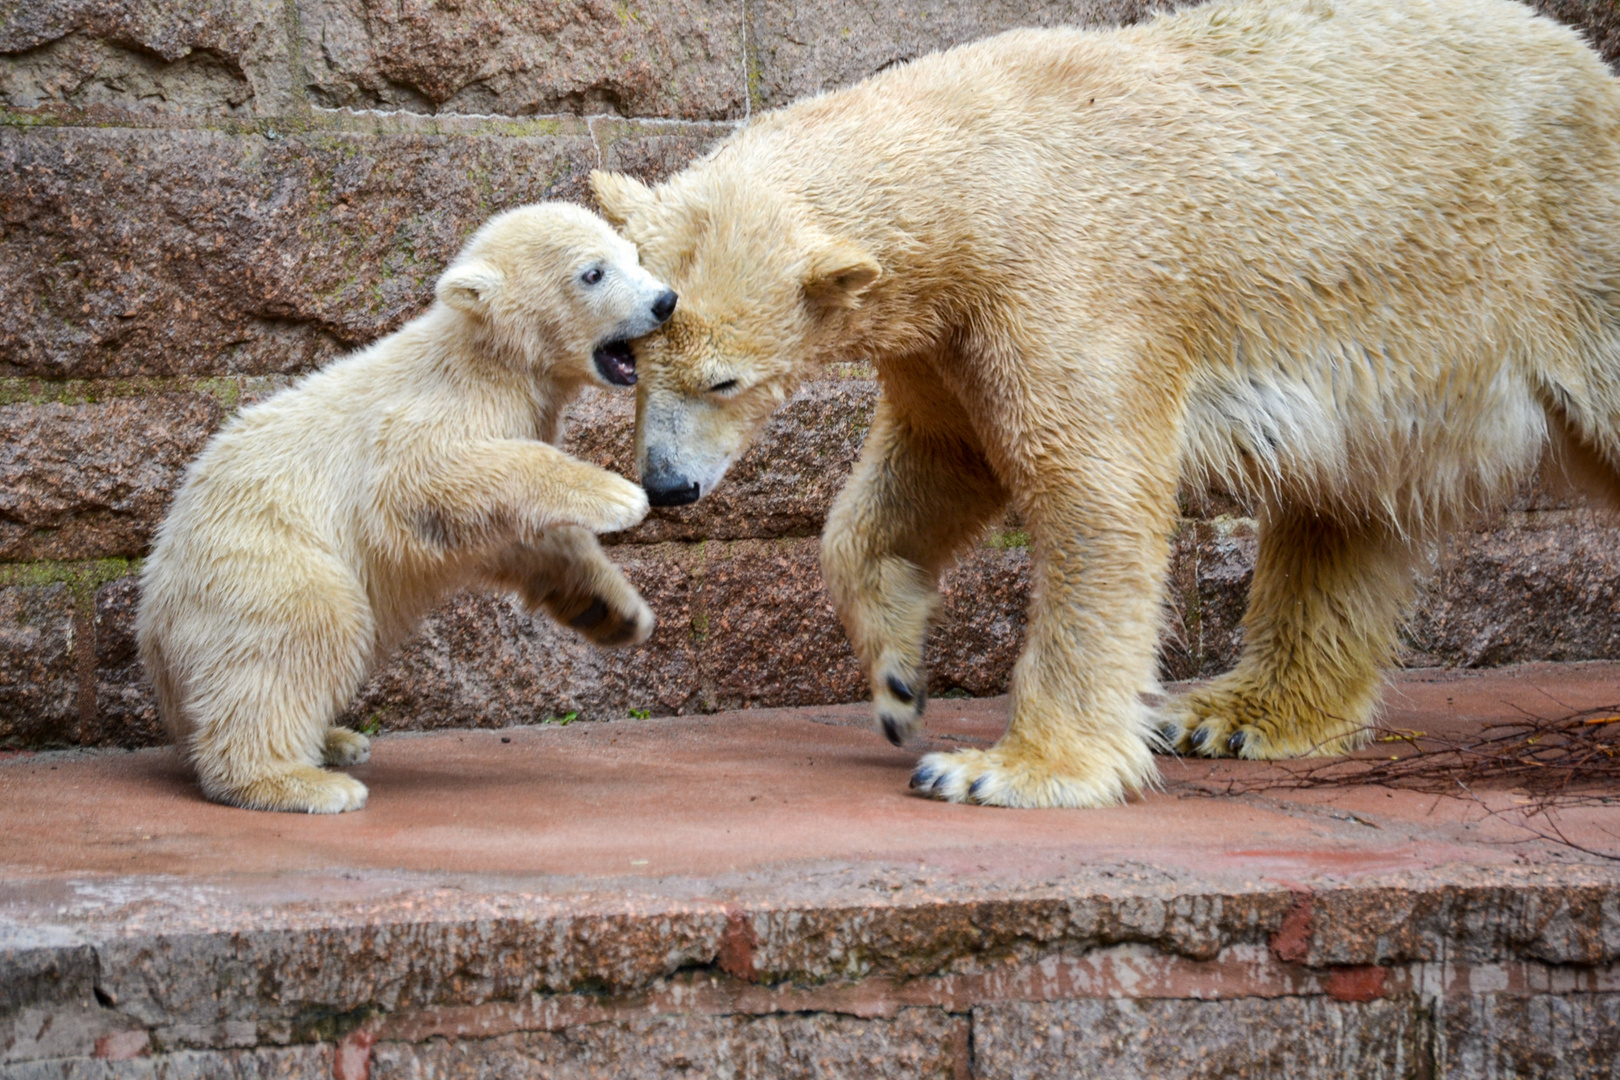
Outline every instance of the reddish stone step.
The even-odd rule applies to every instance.
[[[1283,766],[1162,759],[1165,786],[1128,806],[1102,811],[1008,811],[946,805],[908,795],[905,780],[920,749],[989,743],[1002,727],[1004,699],[935,702],[924,746],[898,751],[870,730],[859,704],[649,721],[385,736],[356,773],[372,787],[367,809],[337,818],[253,813],[203,803],[170,750],[45,753],[0,760],[0,988],[0,1076],[80,1075],[93,1058],[145,1053],[181,1074],[370,1067],[372,1076],[480,1076],[534,1068],[557,1077],[666,1075],[1001,1076],[1104,1074],[1191,1076],[1606,1076],[1620,1048],[1620,872],[1614,863],[1531,835],[1513,791],[1477,790],[1471,799],[1365,787],[1213,796],[1227,780],[1277,776]],[[1405,728],[1458,732],[1532,711],[1620,703],[1620,664],[1403,674],[1390,693],[1390,722]],[[1616,849],[1620,806],[1561,810],[1563,835],[1591,850]]]

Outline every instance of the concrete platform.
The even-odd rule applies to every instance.
[[[1543,840],[1522,826],[1524,797],[1506,789],[1443,797],[1369,787],[1211,796],[1229,781],[1279,774],[1283,766],[1162,759],[1164,789],[1108,811],[1012,811],[943,805],[908,795],[905,781],[919,749],[991,743],[1004,725],[1004,698],[935,701],[925,746],[896,751],[868,730],[866,705],[738,712],[704,717],[382,736],[357,775],[372,788],[367,810],[334,818],[254,813],[202,803],[172,750],[7,755],[0,765],[0,1077],[160,1076],[937,1077],[1620,1077],[1620,860],[1620,803],[1560,811],[1557,826],[1578,848]],[[1515,717],[1620,705],[1620,663],[1399,675],[1388,697],[1388,725],[1437,733]]]

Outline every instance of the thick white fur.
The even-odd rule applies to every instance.
[[[592,177],[602,208],[683,297],[675,319],[641,347],[637,462],[657,504],[707,492],[801,378],[822,361],[871,359],[884,388],[859,466],[831,513],[822,548],[828,587],[870,678],[879,722],[896,742],[911,732],[924,703],[924,639],[939,574],[1011,502],[1032,530],[1034,587],[1026,649],[1014,672],[1010,729],[996,747],[924,757],[912,784],[936,797],[1009,806],[1106,806],[1154,779],[1149,739],[1158,725],[1185,750],[1266,758],[1343,750],[1365,740],[1420,550],[1450,522],[1501,500],[1557,444],[1613,475],[1620,466],[1620,88],[1576,34],[1509,0],[1226,0],[1115,31],[1021,30],[920,60],[843,90],[769,113],[657,189],[609,174]],[[1156,716],[1149,707],[1178,482],[1219,478],[1261,507],[1261,549],[1238,668]]]
[[[438,282],[438,301],[405,328],[244,411],[222,429],[190,467],[143,569],[138,629],[140,652],[169,730],[186,750],[210,799],[257,809],[334,812],[360,808],[368,793],[359,780],[318,767],[362,762],[369,752],[366,737],[331,725],[377,662],[405,638],[444,594],[475,582],[514,591],[606,645],[646,639],[653,615],[591,535],[633,526],[648,509],[641,487],[556,450],[564,408],[594,375],[592,352],[602,342],[645,334],[659,323],[649,308],[666,289],[639,267],[636,251],[595,216],[574,206],[548,204],[507,211],[477,232]],[[591,285],[582,276],[593,268],[603,272]]]

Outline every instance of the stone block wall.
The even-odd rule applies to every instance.
[[[941,47],[1019,25],[1130,23],[1176,0],[916,0],[898,4],[805,0],[589,0],[513,5],[491,0],[218,0],[140,4],[101,0],[0,0],[0,745],[144,745],[162,738],[131,640],[138,566],[183,467],[230,412],[401,323],[426,305],[436,273],[476,224],[502,208],[537,199],[589,200],[584,179],[592,167],[620,168],[652,181],[672,173],[756,113]],[[458,596],[365,689],[350,720],[390,728],[513,723],[850,700],[865,689],[820,583],[814,537],[860,446],[877,389],[868,370],[830,370],[784,410],[711,500],[655,516],[613,546],[660,614],[655,639],[631,652],[599,653],[500,597]],[[1509,514],[1458,540],[1411,629],[1411,663],[1452,664],[1620,657],[1620,534],[1581,506],[1530,494]],[[1232,658],[1254,545],[1252,524],[1233,507],[1194,497],[1178,541],[1164,669],[1174,679],[1219,671]],[[935,693],[999,693],[1018,649],[1028,582],[1027,538],[1012,524],[993,533],[951,577],[932,654]],[[625,395],[594,394],[577,410],[568,446],[589,459],[630,471],[632,406]],[[1537,0],[1549,15],[1582,25],[1612,62],[1620,55],[1620,16],[1611,0]]]

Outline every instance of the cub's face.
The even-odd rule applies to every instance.
[[[710,169],[689,171],[655,191],[624,175],[592,173],[592,186],[607,216],[638,246],[649,268],[680,290],[681,306],[661,331],[635,343],[638,360],[637,461],[639,475],[653,506],[684,505],[708,494],[747,447],[764,420],[790,396],[807,370],[847,340],[840,314],[852,312],[881,273],[876,263],[860,251],[812,233],[784,201],[734,182]]]
[[[514,208],[490,220],[472,238],[438,283],[437,294],[444,303],[479,321],[559,377],[630,386],[637,381],[636,360],[628,342],[656,330],[670,317],[678,301],[675,293],[641,267],[635,247],[594,214],[569,204],[553,203]]]

